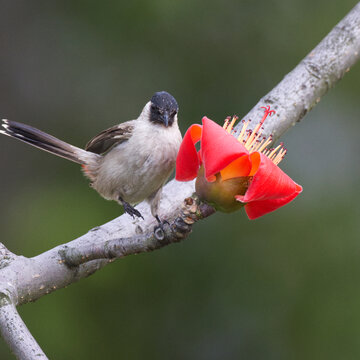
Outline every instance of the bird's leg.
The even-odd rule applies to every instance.
[[[161,221],[158,215],[155,215],[156,220],[157,220],[160,227],[164,225],[162,224],[166,224],[170,225],[170,223],[166,220]]]
[[[163,240],[165,238],[165,234],[164,225],[166,224],[170,226],[169,222],[166,220],[161,221],[158,215],[155,215],[156,220],[158,221],[158,225],[154,227],[154,233],[155,237],[159,240]]]
[[[122,205],[124,209],[125,213],[127,213],[133,217],[134,218],[135,216],[144,219],[140,212],[137,210],[127,202],[125,201],[119,196],[119,201]]]
[[[161,195],[162,187],[158,188],[155,192],[151,194],[147,200],[150,204],[151,210],[152,215],[157,219],[158,225],[154,227],[154,233],[155,237],[159,240],[164,240],[165,236],[164,226],[166,223],[169,227],[170,226],[169,222],[165,220],[166,221],[161,221],[158,215],[157,216],[158,213]]]

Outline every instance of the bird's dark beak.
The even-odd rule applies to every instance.
[[[167,127],[169,126],[169,115],[166,111],[163,116],[163,122],[166,128]]]

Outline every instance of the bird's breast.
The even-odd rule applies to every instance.
[[[109,153],[105,155],[99,170],[97,178],[93,185],[100,194],[106,198],[116,200],[121,196],[126,201],[130,203],[137,203],[142,201],[147,198],[164,184],[170,175],[174,168],[178,151],[181,141],[181,135],[177,125],[175,129],[158,126],[154,128],[153,124],[150,129],[142,128],[137,129],[129,140],[112,149]]]

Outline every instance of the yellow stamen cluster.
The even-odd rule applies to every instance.
[[[267,148],[267,146],[271,144],[273,140],[271,135],[267,137],[262,135],[262,125],[264,120],[261,121],[254,130],[246,130],[252,120],[246,121],[242,120],[242,126],[239,135],[236,136],[238,141],[242,143],[249,152],[249,153],[256,152],[256,151],[262,153],[270,159],[276,165],[278,165],[284,157],[287,151],[284,147],[282,143],[275,148]],[[227,117],[224,124],[223,128],[230,134],[235,135],[235,132],[233,128],[238,119],[237,115],[232,117]]]

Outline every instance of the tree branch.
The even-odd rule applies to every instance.
[[[183,205],[181,213],[172,223],[166,223],[160,231],[160,233],[151,231],[143,234],[127,238],[119,238],[106,241],[99,244],[89,244],[78,247],[68,247],[58,251],[67,266],[72,267],[97,259],[114,259],[126,256],[155,250],[172,243],[178,242],[185,238],[191,230],[191,225],[197,221],[206,217],[216,212],[209,204],[201,203],[195,195],[193,196],[185,199]]]
[[[143,203],[137,207],[144,216],[146,220],[133,220],[126,214],[90,231],[81,237],[67,244],[59,246],[35,257],[29,258],[14,255],[4,248],[0,248],[0,294],[7,294],[0,303],[0,326],[3,336],[19,359],[28,359],[45,357],[18,315],[14,306],[33,301],[55,290],[66,286],[90,275],[114,259],[136,253],[154,250],[185,238],[190,232],[193,223],[212,214],[215,210],[199,201],[196,197],[183,201],[193,195],[195,182],[179,183],[173,180],[164,187],[160,210],[161,217],[170,223],[165,229],[164,236],[153,236],[153,229],[156,224],[151,215],[148,205]],[[276,115],[268,119],[265,123],[264,135],[273,135],[276,140],[292,126],[302,119],[320,100],[323,95],[340,80],[347,71],[360,59],[360,2],[351,11],[305,59],[291,72],[248,113],[245,118],[261,118],[260,107],[270,105],[276,110]],[[25,337],[26,341],[17,341],[21,336]]]
[[[33,359],[46,360],[47,358],[33,337],[18,313],[16,308],[11,299],[11,296],[7,289],[3,291],[0,290],[0,330],[2,336],[14,354],[18,359],[29,360]]]
[[[317,104],[330,88],[334,87],[350,69],[360,59],[360,3],[358,3],[343,20],[340,21],[332,30],[291,72],[287,74],[281,82],[258,102],[252,110],[246,115],[245,119],[261,119],[263,114],[261,107],[269,105],[276,110],[276,116],[268,117],[264,125],[263,135],[273,135],[274,140],[278,139],[284,133],[298,122]]]

